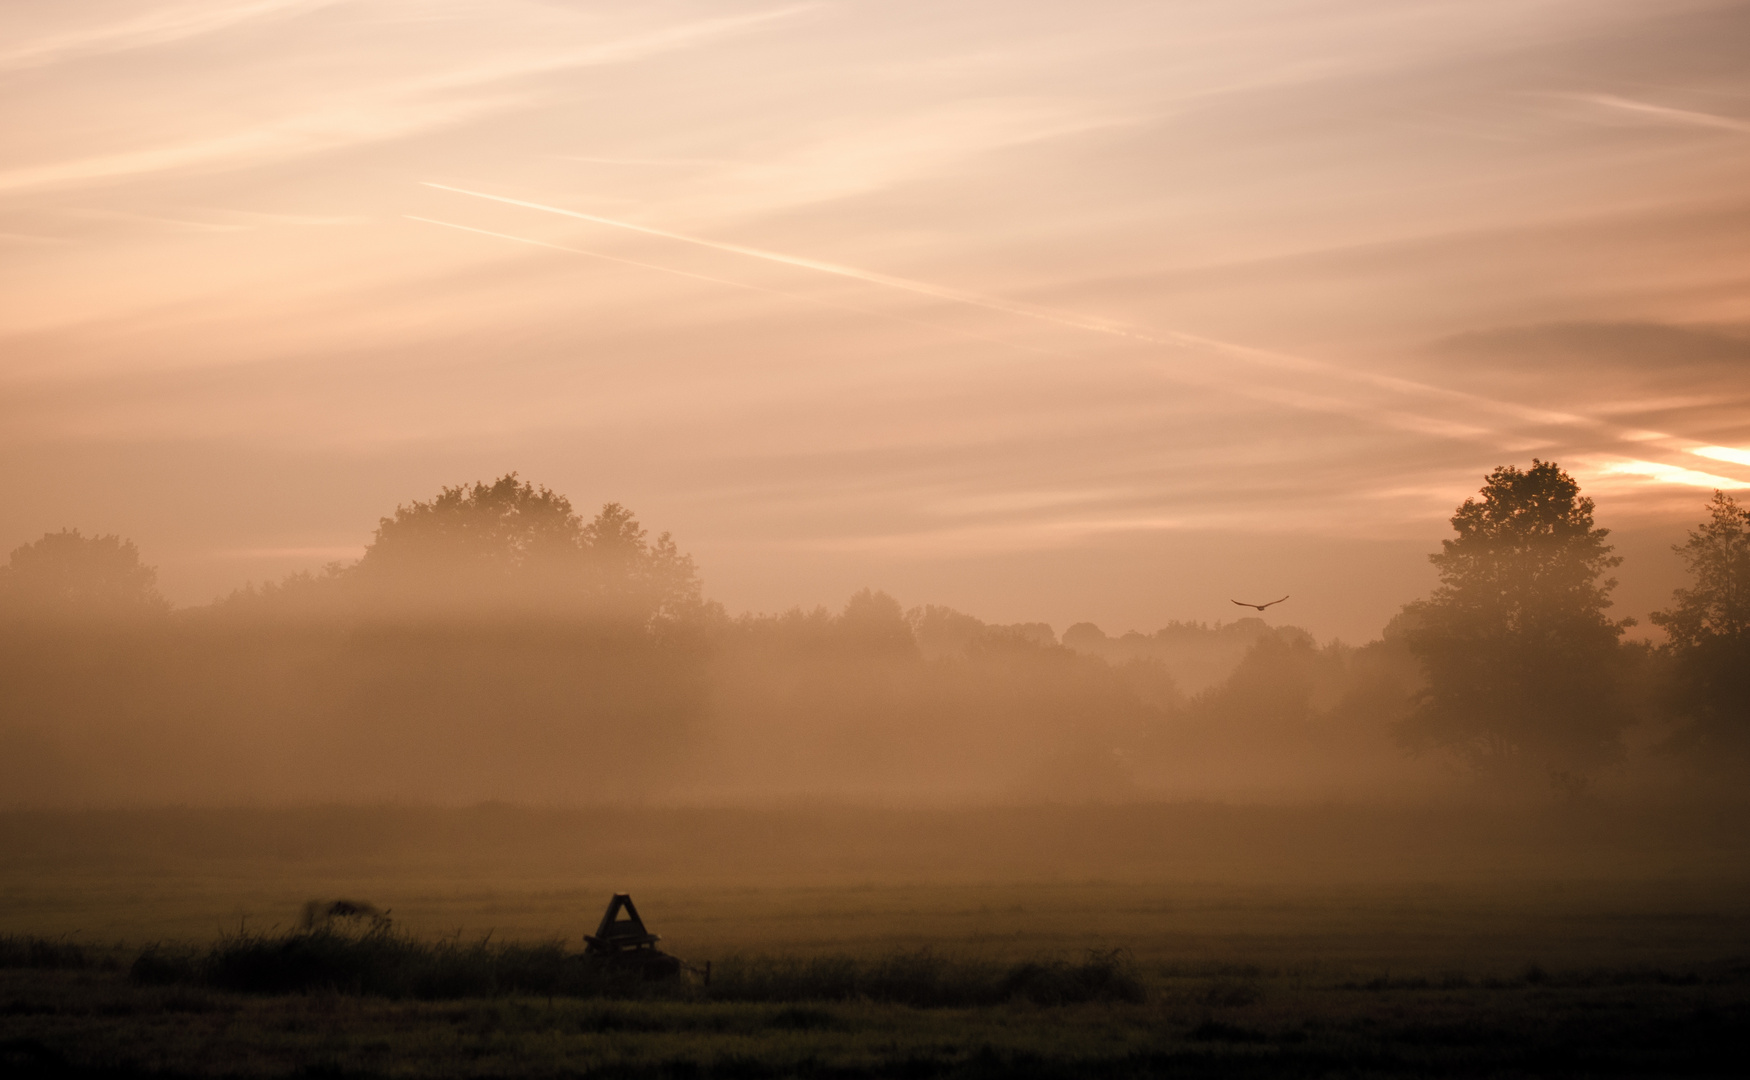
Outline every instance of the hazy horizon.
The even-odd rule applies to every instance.
[[[1318,641],[1361,644],[1378,639],[1381,629],[1405,604],[1426,595],[1437,580],[1427,558],[1440,542],[1301,539],[1292,544],[1271,543],[1278,538],[1211,532],[1171,535],[1152,544],[1120,537],[1094,549],[1009,552],[887,567],[889,577],[913,587],[905,590],[879,580],[857,580],[855,568],[823,566],[792,557],[783,580],[727,597],[714,588],[708,566],[704,567],[704,595],[733,617],[777,615],[787,611],[839,610],[850,595],[869,588],[896,597],[905,608],[943,607],[1001,625],[1042,623],[1059,638],[1072,626],[1090,622],[1114,638],[1129,633],[1151,634],[1173,624],[1232,625],[1240,620],[1261,618],[1272,625],[1309,631]],[[1627,636],[1660,640],[1663,634],[1645,621],[1648,611],[1670,606],[1672,589],[1683,583],[1682,564],[1670,547],[1693,523],[1612,532],[1611,541],[1626,563],[1618,572],[1613,615],[1638,619]],[[1221,596],[1208,580],[1174,578],[1172,570],[1233,556],[1241,544],[1271,570],[1258,579],[1291,586],[1308,581],[1307,568],[1321,559],[1353,561],[1335,581],[1321,576],[1305,593],[1287,594],[1288,603],[1260,613]],[[223,579],[213,592],[176,589],[176,567],[163,568],[144,550],[140,561],[157,572],[157,588],[176,609],[203,608],[253,588],[274,585],[296,574],[357,565],[357,555],[340,549],[330,552],[274,555],[292,567],[281,573]],[[1086,595],[1082,590],[1091,554],[1108,575],[1129,574],[1132,595]],[[1373,591],[1362,603],[1341,594],[1344,587],[1360,581]],[[1030,578],[1034,587],[1023,602],[1010,595],[1016,580]],[[1274,599],[1264,588],[1244,590],[1247,603]],[[82,528],[87,537],[103,534]]]

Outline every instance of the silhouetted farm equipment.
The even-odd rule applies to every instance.
[[[585,936],[585,957],[647,978],[666,979],[679,977],[683,966],[681,960],[655,948],[660,936],[647,930],[629,894],[614,894],[595,933]]]

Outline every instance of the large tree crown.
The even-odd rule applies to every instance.
[[[435,569],[503,575],[529,569],[543,561],[575,555],[585,547],[585,526],[565,496],[519,481],[513,472],[493,482],[443,488],[435,498],[398,507],[393,516],[383,518],[358,567],[363,574],[425,573]]]
[[[1614,582],[1601,575],[1621,561],[1604,541],[1608,531],[1594,526],[1592,500],[1581,497],[1578,484],[1554,463],[1534,460],[1531,469],[1502,466],[1490,473],[1478,498],[1466,499],[1451,520],[1456,533],[1432,559],[1442,581],[1431,597],[1405,607],[1404,641],[1422,663],[1428,683],[1403,732],[1414,745],[1441,745],[1491,769],[1505,769],[1528,754],[1554,769],[1585,768],[1612,759],[1622,751],[1618,732],[1627,719],[1613,693],[1619,636],[1630,621],[1611,621],[1604,614]]]
[[[1443,550],[1429,557],[1439,571],[1442,583],[1435,600],[1463,604],[1490,601],[1517,605],[1532,602],[1547,603],[1555,593],[1585,594],[1589,605],[1599,610],[1610,605],[1608,594],[1617,582],[1598,578],[1622,561],[1605,541],[1610,530],[1594,526],[1592,499],[1581,496],[1578,483],[1555,463],[1535,459],[1529,470],[1503,465],[1489,474],[1479,498],[1466,499],[1450,521],[1458,536],[1443,541]]]
[[[346,573],[376,601],[417,609],[479,610],[492,608],[580,613],[641,620],[685,615],[701,604],[699,575],[691,557],[681,553],[667,532],[652,540],[630,510],[618,503],[607,503],[593,520],[585,522],[564,496],[509,474],[492,482],[443,488],[435,498],[398,507],[394,515],[381,519],[374,539],[357,565]]]

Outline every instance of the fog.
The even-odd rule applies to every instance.
[[[1286,603],[1221,623],[1173,622],[1151,633],[1108,634],[1096,625],[1000,624],[865,588],[836,606],[739,615],[710,600],[692,558],[616,503],[585,519],[563,495],[509,475],[410,501],[382,520],[362,559],[241,589],[207,606],[171,608],[130,541],[63,530],[17,549],[0,575],[4,675],[0,690],[0,787],[11,805],[40,807],[337,803],[772,806],[811,801],[887,807],[1214,801],[1287,804],[1719,797],[1741,777],[1741,722],[1677,706],[1702,677],[1645,645],[1617,644],[1618,623],[1601,623],[1610,673],[1551,659],[1529,673],[1531,689],[1490,691],[1529,698],[1581,678],[1593,689],[1579,718],[1545,704],[1527,721],[1485,698],[1435,694],[1441,674],[1479,645],[1439,645],[1439,602],[1410,598],[1381,639],[1358,646],[1323,641],[1276,618]],[[1499,470],[1484,493],[1492,507],[1515,484],[1567,474]],[[1528,606],[1519,620],[1583,618]],[[1460,736],[1441,735],[1454,721],[1433,706],[1462,712]]]
[[[536,0],[152,1],[0,9],[0,474],[0,804],[27,806],[290,803],[761,805],[792,800],[904,806],[1710,799],[1734,792],[1745,759],[1734,563],[1742,525],[1706,500],[1750,489],[1744,273],[1748,5],[1741,0],[1248,1],[1228,4],[609,4]],[[1511,496],[1568,516],[1452,517],[1502,465],[1551,482],[1573,487]]]

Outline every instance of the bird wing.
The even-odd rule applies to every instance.
[[[1289,598],[1289,596],[1285,594],[1285,596],[1279,599],[1260,606],[1259,609],[1262,610],[1265,608],[1282,602]]]
[[[1230,600],[1230,602],[1235,604],[1239,606],[1256,607],[1258,605],[1255,605],[1235,600]]]

